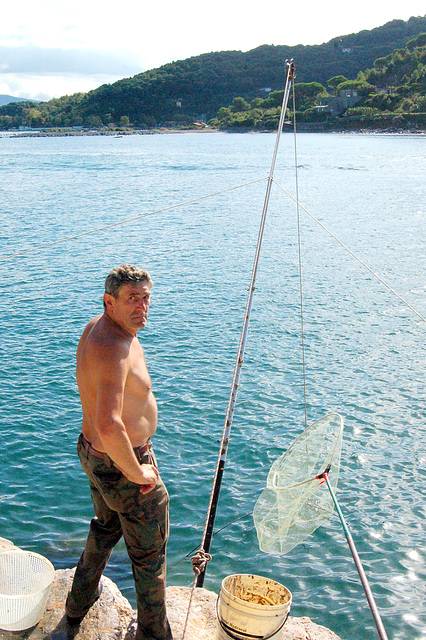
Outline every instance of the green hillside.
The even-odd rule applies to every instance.
[[[334,76],[328,80],[327,87],[318,82],[300,83],[295,85],[296,111],[296,119],[299,124],[306,125],[309,129],[322,128],[349,130],[364,128],[371,128],[375,129],[416,127],[426,129],[426,32],[407,43],[406,47],[397,50],[387,56],[376,59],[371,69],[358,72],[356,79],[350,80],[342,75]],[[210,124],[218,129],[257,129],[261,130],[274,129],[278,126],[284,91],[274,91],[265,99],[256,98],[249,103],[242,97],[236,97],[228,107],[222,107]]]
[[[220,108],[228,106],[237,95],[249,103],[256,99],[264,99],[283,87],[286,69],[285,60],[295,58],[297,69],[297,83],[318,83],[324,87],[331,78],[340,75],[349,80],[356,79],[361,69],[374,68],[375,60],[384,58],[397,49],[404,49],[408,42],[426,30],[426,15],[405,21],[395,20],[375,29],[336,38],[325,44],[310,46],[297,45],[293,47],[264,45],[246,53],[235,51],[209,53],[169,64],[99,88],[86,94],[76,94],[43,103],[27,103],[11,104],[0,107],[0,127],[4,129],[21,126],[40,127],[58,127],[77,126],[92,127],[132,125],[136,127],[170,126],[191,124],[194,120],[207,120],[215,116]]]

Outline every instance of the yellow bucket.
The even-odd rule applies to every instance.
[[[237,574],[226,577],[222,582],[221,590],[218,603],[218,623],[216,640],[279,640],[282,630],[290,611],[292,596],[288,589],[276,581],[259,576],[246,574]]]

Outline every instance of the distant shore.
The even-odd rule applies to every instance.
[[[102,137],[106,136],[115,138],[119,138],[136,135],[155,135],[213,133],[274,133],[274,131],[267,130],[233,129],[226,130],[213,128],[207,126],[198,128],[171,128],[161,127],[149,129],[133,129],[119,130],[97,129],[51,129],[29,130],[18,130],[0,131],[0,137],[15,138],[31,137],[31,138],[54,137],[75,137],[77,136]],[[412,128],[408,129],[392,128],[379,128],[371,129],[367,127],[354,129],[331,127],[322,127],[317,125],[311,126],[305,123],[297,127],[297,133],[346,133],[394,135],[396,134],[407,135],[426,135],[425,129]],[[283,128],[283,132],[293,132],[292,128]]]
[[[159,127],[150,129],[133,129],[119,130],[97,129],[48,129],[26,130],[12,130],[0,132],[0,137],[62,137],[89,136],[93,137],[104,136],[119,138],[131,135],[147,135],[195,133],[216,133],[220,130],[207,127],[199,128],[184,129],[166,128]]]

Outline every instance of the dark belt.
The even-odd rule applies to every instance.
[[[82,443],[86,451],[95,457],[100,458],[98,459],[103,459],[106,454],[99,451],[92,446],[91,443],[86,440],[84,436],[82,436]],[[152,445],[149,439],[145,444],[140,446],[133,449],[139,462],[140,460],[140,456],[148,450]]]

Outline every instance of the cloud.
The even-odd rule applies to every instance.
[[[41,101],[46,101],[52,98],[58,98],[63,96],[81,92],[85,93],[98,87],[103,84],[110,83],[120,79],[123,76],[97,75],[92,76],[73,74],[70,73],[57,75],[43,74],[44,75],[22,73],[18,74],[11,73],[2,75],[0,72],[0,95],[5,95]]]
[[[167,63],[212,51],[229,50],[250,50],[263,44],[286,45],[323,43],[337,36],[377,27],[392,19],[407,19],[412,15],[424,15],[424,0],[388,0],[386,4],[361,0],[353,10],[343,11],[338,0],[326,0],[322,3],[311,0],[296,6],[290,20],[287,8],[267,0],[261,12],[242,11],[239,3],[218,0],[213,12],[209,6],[193,0],[184,0],[184,5],[166,0],[160,11],[156,4],[122,0],[117,10],[106,10],[100,0],[75,0],[71,3],[60,0],[41,0],[37,3],[24,0],[6,3],[0,25],[0,92],[21,97],[44,99],[89,90]]]
[[[114,82],[125,77],[130,77],[145,70],[137,57],[127,51],[118,50],[110,51],[82,48],[78,49],[46,48],[29,43],[16,46],[0,45],[0,94],[45,101],[53,97],[59,97],[79,92],[87,92],[103,84]]]
[[[0,73],[19,74],[23,73],[36,74],[76,74],[84,76],[104,75],[124,77],[137,74],[143,70],[135,57],[128,52],[120,51],[107,51],[84,49],[73,49],[45,48],[31,44],[27,44],[19,46],[0,46]]]

